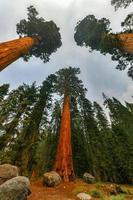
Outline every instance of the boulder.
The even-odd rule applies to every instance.
[[[7,181],[1,185],[0,186],[0,200],[27,200],[27,196],[31,193],[30,187],[30,183],[28,178],[22,176],[18,176],[18,177],[13,178]]]
[[[59,185],[61,183],[61,179],[60,175],[56,172],[55,171],[51,171],[51,172],[44,173],[43,178],[43,185],[45,185],[49,187],[53,187]]]
[[[17,167],[13,165],[7,164],[2,164],[4,165],[0,165],[0,185],[4,183],[6,181],[15,177],[19,175],[19,171]]]
[[[85,193],[79,193],[78,195],[77,193],[77,198],[81,200],[90,200],[92,197],[89,195]]]
[[[85,174],[84,172],[83,178],[85,182],[90,183],[95,183],[96,182],[95,177],[90,174],[86,172]]]

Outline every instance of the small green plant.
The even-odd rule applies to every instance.
[[[96,189],[100,189],[102,185],[102,182],[97,182],[96,185]]]
[[[101,197],[101,199],[99,200],[126,200],[125,195],[121,194],[120,195],[116,195],[116,196],[113,195],[109,197]]]
[[[112,196],[111,195],[111,200],[125,200],[125,195],[120,194],[122,195]]]
[[[102,197],[102,194],[99,190],[95,189],[90,192],[91,196],[95,198],[99,198]]]

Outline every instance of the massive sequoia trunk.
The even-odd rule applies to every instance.
[[[37,44],[38,44],[39,40],[37,38],[33,37],[26,37],[18,39],[17,39],[10,41],[2,43],[0,43],[0,71],[1,71],[5,68],[10,64],[15,61],[23,55],[27,54],[32,47]]]
[[[121,33],[123,34],[118,34],[118,37],[120,41],[120,46],[121,50],[125,52],[126,53],[133,54],[133,33]]]
[[[120,49],[123,53],[133,54],[133,33],[121,33],[119,34],[111,34],[111,38],[118,39],[118,42],[113,44]]]
[[[61,122],[59,139],[57,148],[56,157],[54,168],[55,171],[58,172],[65,182],[67,182],[74,179],[74,173],[73,164],[72,153],[71,136],[71,127],[70,110],[70,97],[67,95],[65,95],[64,98],[64,102],[62,115]]]

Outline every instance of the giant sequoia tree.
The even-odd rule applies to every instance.
[[[80,72],[79,68],[74,68],[70,67],[63,69],[59,70],[56,74],[57,74],[56,91],[62,96],[63,94],[64,98],[62,116],[61,121],[59,139],[57,147],[56,157],[54,166],[54,170],[57,171],[66,182],[73,179],[74,178],[74,174],[73,161],[72,154],[71,135],[71,124],[70,105],[70,100],[71,96],[75,96],[76,97],[80,96],[81,93],[84,93],[83,85],[81,80],[79,80],[78,75]]]
[[[45,62],[49,61],[49,58],[51,54],[57,50],[61,45],[61,37],[59,31],[59,29],[53,21],[45,21],[42,17],[38,17],[38,13],[34,7],[30,6],[29,8],[28,6],[28,19],[22,19],[17,25],[17,32],[20,37],[21,38],[17,39],[3,43],[0,44],[0,71],[4,69],[7,66],[19,58],[23,56],[25,60],[27,60],[32,56],[38,57],[44,61]]]
[[[79,21],[75,29],[75,33],[74,37],[77,44],[77,45],[81,46],[90,47],[91,51],[95,50],[99,51],[103,54],[107,54],[108,53],[112,55],[112,60],[117,60],[118,64],[117,68],[121,70],[126,69],[124,68],[129,67],[128,70],[128,75],[133,78],[133,30],[131,29],[133,22],[132,20],[133,18],[131,13],[125,20],[122,24],[124,31],[120,33],[116,33],[116,34],[111,32],[110,23],[109,19],[104,18],[100,19],[96,19],[94,15],[90,15],[86,16],[83,20]]]

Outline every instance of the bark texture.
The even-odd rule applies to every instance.
[[[120,48],[123,52],[131,54],[133,54],[133,33],[121,33],[123,34],[118,34],[117,36],[120,41]]]
[[[72,153],[71,136],[71,127],[70,110],[70,97],[67,95],[65,95],[64,98],[64,102],[62,115],[61,122],[59,138],[56,155],[56,158],[54,167],[54,171],[55,171],[62,177],[65,182],[67,182],[74,179],[74,173],[73,164]]]
[[[15,61],[23,55],[28,53],[31,48],[38,43],[38,39],[36,38],[29,37],[25,37],[23,38],[17,39],[10,41],[2,43],[0,43],[0,71],[1,71],[5,68],[10,64]]]

